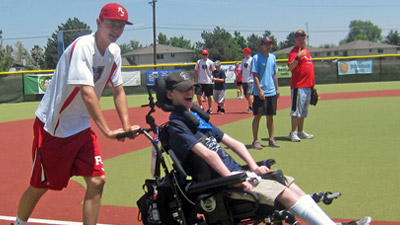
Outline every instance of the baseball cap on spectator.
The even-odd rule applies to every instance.
[[[240,52],[244,53],[251,54],[251,49],[246,47],[247,48],[245,48]]]
[[[220,60],[216,60],[214,64],[216,66],[221,66],[221,61]]]
[[[129,21],[128,20],[128,13],[126,9],[122,6],[116,3],[109,3],[102,7],[99,17],[99,19],[110,19],[121,20],[125,22],[126,24],[133,25],[133,23]]]
[[[174,90],[174,89],[180,92],[184,92],[188,90],[190,88],[199,84],[196,84],[186,72],[180,71],[172,71],[166,78],[166,84],[167,90]]]
[[[260,44],[270,43],[274,43],[274,40],[267,36],[264,36],[262,39],[261,37]]]
[[[205,50],[202,50],[201,54],[204,55],[208,55],[209,53],[207,49],[203,49]]]
[[[297,32],[296,30],[295,37],[306,36],[306,32],[305,34],[304,30],[298,30]]]

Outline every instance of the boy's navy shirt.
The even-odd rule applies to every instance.
[[[224,70],[222,69],[219,71],[215,70],[213,73],[213,77],[215,78],[224,79],[224,80],[226,79],[226,75]],[[223,82],[215,81],[214,84],[214,90],[224,90],[226,89],[226,85],[225,82]]]
[[[197,129],[200,132],[205,135],[207,133],[212,134],[206,139],[206,143],[202,143],[208,148],[216,152],[227,167],[231,171],[240,171],[241,169],[239,164],[228,154],[223,150],[219,144],[221,141],[224,134],[220,129],[202,119],[197,113],[193,112],[191,113],[199,120],[200,124]],[[180,160],[184,162],[194,145],[200,142],[191,131],[187,128],[178,125],[174,123],[170,123],[169,129],[170,135],[169,145]],[[184,117],[175,113],[171,113],[169,120],[180,120],[187,124],[188,122]]]

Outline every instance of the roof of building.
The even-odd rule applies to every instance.
[[[156,50],[157,54],[176,53],[192,53],[195,51],[189,49],[181,48],[167,45],[157,44],[156,46]],[[143,48],[128,52],[122,55],[122,57],[130,56],[135,55],[144,55],[153,54],[154,49],[152,44]]]
[[[349,42],[349,43],[338,46],[332,47],[331,50],[345,50],[364,49],[372,49],[381,48],[379,49],[386,48],[397,48],[400,46],[388,44],[382,43],[373,42],[365,40],[357,40],[355,41]]]
[[[322,48],[310,46],[307,47],[310,53],[324,52],[329,51],[340,51],[346,50],[367,49],[375,49],[380,48],[378,49],[393,48],[399,48],[400,46],[382,43],[373,42],[364,40],[357,40],[352,42],[338,46],[336,46],[329,48]],[[292,46],[287,48],[279,50],[274,52],[274,54],[289,54],[289,53],[294,46]]]

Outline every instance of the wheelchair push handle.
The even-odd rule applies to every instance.
[[[140,128],[139,129],[131,131],[127,131],[120,133],[116,135],[116,139],[130,138],[132,138],[135,134],[140,133],[138,134],[143,134],[145,132],[150,132],[151,130],[152,129]]]

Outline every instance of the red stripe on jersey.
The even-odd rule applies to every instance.
[[[61,114],[64,110],[64,109],[68,107],[73,100],[80,90],[80,87],[75,87],[74,89],[63,105],[60,110],[59,114]],[[57,129],[59,125],[60,120],[59,119],[55,128],[54,133],[55,134]]]
[[[70,52],[69,62],[71,62],[72,55],[74,50],[75,46],[79,40],[81,38],[78,38],[73,44],[71,48],[71,54]]]
[[[115,61],[112,67],[111,71],[109,75],[109,77],[103,89],[102,93],[104,93],[104,92],[106,88],[108,83],[111,82],[112,84],[111,78],[117,67],[117,63],[116,65]],[[113,83],[112,85],[114,86]]]

